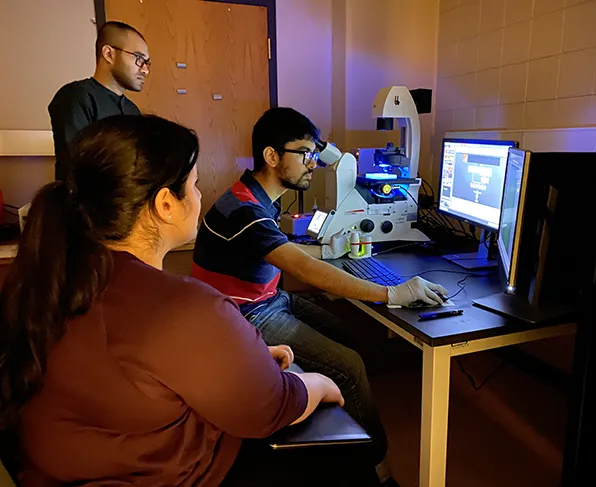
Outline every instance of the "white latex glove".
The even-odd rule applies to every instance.
[[[417,300],[421,300],[430,305],[441,305],[444,301],[435,293],[439,293],[446,297],[448,296],[448,291],[442,286],[428,281],[417,276],[397,286],[392,286],[388,287],[388,304],[395,305],[406,306]]]
[[[344,233],[343,229],[331,237],[329,245],[323,245],[321,249],[322,260],[327,260],[336,259],[344,256],[349,250],[349,233]]]

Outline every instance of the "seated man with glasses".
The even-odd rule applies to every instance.
[[[95,47],[96,59],[96,69],[92,78],[71,82],[60,88],[48,106],[52,127],[56,159],[55,176],[57,180],[65,180],[71,166],[70,145],[76,134],[82,129],[93,122],[114,115],[140,115],[138,107],[123,94],[127,90],[140,92],[148,74],[151,63],[149,58],[148,47],[143,37],[136,29],[125,23],[109,21],[99,29]]]
[[[335,236],[329,246],[307,248],[290,242],[277,226],[281,211],[279,199],[288,189],[301,191],[309,188],[318,158],[315,142],[319,137],[319,131],[307,117],[290,108],[271,108],[254,125],[252,137],[254,170],[245,172],[235,184],[219,198],[205,216],[197,237],[194,253],[193,276],[211,285],[237,302],[243,315],[262,332],[263,339],[268,344],[285,343],[293,349],[296,363],[306,371],[324,373],[338,385],[345,400],[345,408],[372,436],[374,461],[379,464],[386,454],[386,437],[372,400],[369,384],[362,358],[353,350],[357,342],[344,322],[311,302],[277,288],[281,270],[315,287],[342,297],[395,304],[405,304],[430,296],[441,302],[434,292],[447,293],[443,288],[419,278],[389,288],[359,279],[321,260],[342,257],[346,252],[346,237]]]

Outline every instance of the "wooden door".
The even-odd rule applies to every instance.
[[[136,28],[146,37],[152,62],[151,72],[142,93],[127,93],[144,113],[153,113],[183,124],[196,131],[200,139],[199,182],[203,197],[203,215],[213,203],[239,176],[247,168],[252,168],[251,137],[253,125],[264,111],[269,108],[269,71],[267,20],[266,7],[209,2],[200,0],[105,0],[106,19],[124,21]]]

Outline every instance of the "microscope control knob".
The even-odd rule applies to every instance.
[[[381,231],[386,234],[390,233],[393,229],[394,226],[392,222],[390,221],[383,221],[381,225]]]
[[[361,231],[366,232],[364,233],[369,233],[373,231],[375,227],[375,225],[373,221],[368,219],[365,219],[361,221],[360,226]]]

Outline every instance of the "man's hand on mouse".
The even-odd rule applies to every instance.
[[[437,293],[447,296],[448,292],[443,286],[436,284],[417,276],[402,284],[388,287],[388,305],[394,305],[405,306],[415,301],[420,300],[430,305],[440,305],[444,302]]]

